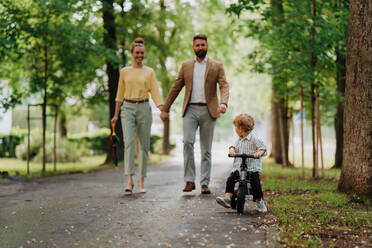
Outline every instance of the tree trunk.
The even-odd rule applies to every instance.
[[[272,145],[271,154],[270,156],[274,158],[275,162],[280,164],[284,161],[283,160],[281,152],[281,144],[279,122],[279,104],[275,99],[276,92],[273,84],[272,88],[271,107],[271,127],[272,125],[271,132],[271,139]]]
[[[283,125],[284,131],[286,126],[283,121],[278,114],[280,111],[283,115],[287,113],[284,108],[283,100],[278,100],[278,93],[276,85],[280,84],[277,79],[275,75],[275,70],[273,70],[272,83],[271,111],[271,135],[272,147],[270,156],[274,158],[275,162],[281,164],[283,163],[283,158],[282,151],[280,126]],[[270,2],[272,10],[272,19],[271,21],[273,26],[280,26],[283,22],[283,7],[282,0],[271,0]],[[275,68],[275,64],[273,61],[272,67]]]
[[[282,119],[284,119],[283,114],[281,110],[281,108],[278,109],[279,121],[280,138],[281,148],[281,153],[283,161],[283,167],[288,167],[288,161],[286,157],[285,140],[285,132]]]
[[[304,124],[303,126],[304,122],[303,99],[303,86],[304,85],[300,84],[300,115],[301,125],[300,123],[301,129],[301,161],[302,175],[302,179],[306,178],[305,177],[304,160]]]
[[[105,29],[104,38],[104,44],[108,52],[115,55],[117,48],[116,28],[114,10],[113,4],[113,0],[102,0],[103,8],[102,6],[103,21],[104,31]],[[109,119],[111,119],[115,112],[115,100],[118,86],[119,74],[119,65],[108,56],[106,59],[106,71],[108,78],[109,104],[109,112],[110,114]],[[120,117],[115,127],[116,133],[119,137],[120,140],[119,145],[119,160],[123,160],[124,156],[123,139],[122,127]],[[111,163],[113,158],[112,157],[112,146],[108,138],[107,155],[105,163]],[[109,126],[111,126],[109,122]]]
[[[336,144],[335,163],[334,168],[341,168],[342,164],[343,137],[343,126],[344,104],[344,98],[337,104],[337,110],[334,123],[335,127],[336,140]],[[336,78],[337,82],[337,90],[342,97],[343,98],[345,93],[346,70],[346,58],[341,52],[339,47],[336,47],[336,62],[337,74]]]
[[[64,113],[60,112],[60,118],[58,124],[59,122],[59,134],[61,138],[63,138],[67,136],[67,130],[66,123],[67,125],[66,116]]]
[[[314,93],[316,81],[315,80],[315,75],[317,60],[317,56],[315,52],[315,48],[316,22],[317,11],[316,4],[316,0],[312,0],[312,5],[311,3],[310,11],[312,11],[312,23],[310,35],[311,48],[310,57],[311,70],[312,74],[311,87],[311,118],[312,134],[313,156],[313,167],[312,176],[316,178],[319,176],[318,167],[318,151],[316,143],[316,132],[315,127],[316,123],[315,116],[315,91]]]
[[[372,1],[368,0],[350,1],[347,46],[346,69],[346,80],[344,110],[344,127],[343,160],[340,181],[339,179],[338,190],[345,192],[353,192],[359,195],[365,195],[372,198],[372,154],[371,150],[372,144],[372,113],[371,109],[372,99],[372,89],[371,85],[372,79],[372,34],[372,14]]]
[[[161,43],[165,45],[165,47],[168,46],[165,38],[166,26],[166,9],[165,0],[160,0],[159,3],[161,19],[162,21],[158,23],[157,27],[159,34],[159,39]],[[162,75],[162,82],[163,96],[165,99],[167,95],[171,86],[171,81],[168,75],[168,70],[166,66],[166,61],[167,57],[162,54],[159,58],[159,62],[161,67]],[[170,150],[170,144],[169,140],[170,132],[170,120],[168,119],[162,124],[164,124],[163,129],[163,135],[162,154],[169,154]],[[173,42],[170,39],[169,42]]]

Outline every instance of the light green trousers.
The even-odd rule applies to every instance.
[[[138,131],[139,149],[139,177],[146,177],[147,173],[147,168],[148,154],[150,146],[150,141],[152,118],[152,113],[151,108],[148,102],[136,104],[134,103],[123,102],[121,109],[121,117],[124,140],[124,171],[125,175],[135,175],[135,136],[136,130]]]

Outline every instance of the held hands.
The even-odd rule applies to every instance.
[[[162,111],[160,115],[160,117],[163,122],[167,120],[168,118],[169,120],[169,112]]]
[[[227,108],[226,109],[226,105],[222,103],[222,105],[221,103],[217,110],[218,112],[224,114],[225,113]]]

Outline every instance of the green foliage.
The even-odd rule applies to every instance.
[[[151,135],[150,140],[150,152],[153,153],[155,152],[155,145],[157,141],[161,140],[161,137],[157,135]]]
[[[263,1],[249,0],[243,0],[229,6],[227,12],[232,14],[246,25],[238,25],[237,19],[234,20],[237,31],[258,40],[260,44],[248,57],[248,62],[252,65],[255,72],[271,74],[273,78],[273,86],[277,91],[275,95],[278,99],[285,99],[291,108],[299,99],[299,85],[304,84],[305,108],[310,110],[310,84],[320,85],[320,99],[322,119],[330,122],[334,115],[335,106],[341,99],[337,92],[336,81],[336,68],[335,53],[337,49],[345,51],[348,7],[346,1],[338,5],[331,1],[316,1],[316,15],[314,15],[312,1],[291,1],[283,0],[271,1],[271,6]],[[311,111],[306,111],[309,115]]]
[[[73,135],[69,137],[69,140],[77,145],[81,151],[83,155],[96,155],[105,154],[107,151],[107,147],[109,146],[110,142],[109,138],[111,134],[109,129],[105,128],[103,128],[96,131],[92,134],[84,133]]]
[[[0,135],[0,157],[16,157],[16,147],[22,142],[23,138],[19,136],[15,135]]]
[[[56,159],[58,163],[76,162],[80,161],[80,154],[77,149],[76,145],[70,142],[66,139],[60,139],[57,141],[56,148]],[[54,160],[54,155],[53,144],[54,143],[50,142],[46,145],[46,154],[45,158],[47,163],[52,163]],[[38,162],[42,162],[43,157],[42,150],[41,148],[38,153],[33,160],[33,161]]]
[[[67,140],[65,139],[58,138],[56,142],[56,157],[58,163],[73,162],[79,161],[80,154],[78,151],[76,146]],[[43,154],[42,147],[42,137],[41,133],[37,133],[39,134],[34,134],[30,136],[30,160],[37,162],[41,162]],[[46,162],[50,163],[54,161],[53,137],[51,135],[47,135],[46,142]],[[17,158],[24,160],[27,160],[27,156],[28,142],[26,136],[23,143],[17,146],[16,151]]]
[[[80,1],[74,0],[62,1],[58,0],[46,1],[5,0],[0,3],[0,43],[4,45],[0,49],[0,77],[8,80],[12,93],[2,99],[2,105],[6,108],[19,103],[29,96],[36,96],[40,102],[40,93],[46,91],[49,98],[48,103],[55,103],[61,107],[67,97],[75,97],[80,98],[88,82],[95,80],[99,81],[100,79],[95,70],[102,66],[100,40],[96,26],[91,20],[92,4],[88,1]]]

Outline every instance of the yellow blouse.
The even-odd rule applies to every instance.
[[[152,98],[156,105],[157,106],[162,105],[163,101],[159,91],[159,87],[157,81],[154,71],[150,68],[145,66],[141,68],[127,67],[121,69],[120,74],[116,99],[119,102],[123,102],[124,98],[129,99],[148,99],[149,97],[148,93],[151,93]]]

